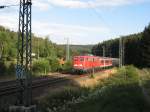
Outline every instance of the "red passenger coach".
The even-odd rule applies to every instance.
[[[74,56],[73,61],[73,66],[74,70],[86,71],[89,70],[94,69],[92,68],[99,69],[107,67],[111,67],[112,65],[112,58],[105,57],[91,56]]]

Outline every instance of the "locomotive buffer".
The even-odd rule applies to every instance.
[[[13,106],[9,107],[9,111],[12,112],[36,112],[36,106],[34,105],[32,105],[32,88],[31,71],[32,58],[31,56],[32,52],[31,45],[32,41],[31,24],[31,8],[32,4],[31,0],[20,0],[19,18],[19,23],[18,40],[18,49],[17,60],[16,73],[17,79],[20,85],[20,88],[18,97],[17,106]]]

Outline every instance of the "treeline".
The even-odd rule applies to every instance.
[[[49,37],[45,37],[45,39],[41,38],[43,37],[38,37],[33,34],[32,35],[32,43],[33,61],[33,67],[34,72],[43,72],[46,68],[46,67],[52,68],[46,71],[48,72],[50,71],[54,71],[56,70],[52,67],[57,67],[53,65],[59,64],[59,60],[60,58],[64,58],[64,49],[56,44],[51,42],[48,38]],[[10,30],[5,28],[5,27],[0,26],[0,73],[1,75],[6,74],[15,74],[15,67],[17,60],[16,61],[17,55],[17,44],[18,36],[17,32],[11,31]],[[47,67],[44,63],[46,63],[49,62]],[[40,69],[43,67],[43,70]],[[57,68],[56,69],[57,71]],[[34,70],[35,69],[37,70]]]
[[[125,63],[127,65],[132,64],[138,67],[150,67],[150,24],[146,27],[145,27],[144,31],[140,33],[121,37],[123,42],[124,48],[124,65]],[[105,48],[105,56],[109,57],[118,58],[119,56],[119,38],[115,39],[113,39],[96,44],[98,45],[93,46],[92,50],[92,54],[99,56],[103,56],[103,48]]]
[[[69,45],[71,57],[72,59],[72,56],[78,55],[82,55],[91,54],[91,50],[93,46],[94,45]],[[66,49],[66,45],[59,45],[63,48]],[[66,51],[65,52],[66,54]]]
[[[54,43],[46,37],[45,38],[34,36],[36,35],[32,34],[32,44],[33,62],[33,72],[37,72],[41,73],[53,72],[57,71],[64,70],[64,71],[69,69],[71,65],[71,61],[66,63],[65,64],[62,68],[59,63],[60,59],[64,59],[65,61],[66,53],[66,46],[64,45],[59,45],[55,43]],[[2,26],[0,26],[0,75],[7,74],[15,74],[15,67],[17,60],[17,47],[18,33],[10,30]],[[87,46],[80,46],[80,47],[75,45],[75,46],[70,45],[70,58],[71,60],[74,55],[81,55],[79,54],[89,53],[91,50],[89,46],[87,49]]]
[[[16,59],[17,51],[17,32],[10,31],[10,30],[5,28],[1,26],[0,27],[0,59],[8,60],[15,59]],[[50,57],[48,56],[53,57],[51,56],[59,57],[63,57],[64,55],[64,49],[63,49],[55,44],[56,43],[52,43],[48,38],[47,36],[44,40],[42,37],[36,37],[33,33],[32,36],[33,34],[32,46],[33,52],[36,56],[34,57]]]
[[[66,46],[64,45],[59,45],[54,43],[46,37],[43,39],[42,37],[38,37],[33,34],[32,35],[32,52],[37,56],[35,56],[36,58],[40,57],[44,58],[51,57],[65,58],[66,52]],[[11,60],[16,59],[17,51],[17,42],[18,36],[17,32],[11,31],[2,26],[0,26],[0,59],[9,60]],[[70,45],[70,56],[83,54],[90,53],[91,51],[92,45]]]

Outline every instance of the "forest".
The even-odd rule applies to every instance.
[[[53,43],[48,37],[42,38],[44,37],[38,37],[33,34],[32,35],[32,48],[34,56],[33,59],[33,69],[35,73],[39,73],[52,72],[59,71],[63,69],[59,64],[59,59],[65,59],[66,51],[66,46],[64,45],[59,45],[55,43]],[[150,67],[150,24],[146,27],[145,27],[144,31],[139,33],[121,37],[123,42],[124,48],[124,64],[126,65],[130,65],[130,64],[134,65],[138,67]],[[2,26],[0,26],[0,73],[3,74],[15,74],[15,65],[17,61],[16,59],[17,53],[17,32],[11,31],[8,29]],[[79,55],[88,54],[92,53],[93,55],[102,56],[103,56],[103,47],[105,47],[105,56],[108,57],[118,58],[119,56],[119,38],[115,38],[117,39],[113,39],[99,43],[95,45],[70,45],[70,59],[75,55]],[[71,61],[65,66],[68,70],[68,66],[70,65]]]
[[[32,42],[33,68],[33,72],[37,74],[37,73],[41,74],[41,72],[45,74],[48,72],[53,72],[63,70],[61,69],[68,69],[68,68],[71,63],[71,61],[66,63],[67,64],[63,66],[66,68],[61,67],[58,60],[63,59],[65,60],[66,54],[66,45],[59,45],[55,43],[54,43],[47,37],[38,37],[33,34],[32,35]],[[15,65],[17,61],[17,47],[18,33],[10,30],[2,26],[0,26],[0,75],[16,74],[15,73]],[[70,61],[74,55],[77,55],[91,53],[92,46],[90,45],[70,45]]]
[[[124,51],[124,64],[127,65],[133,65],[139,67],[150,67],[150,24],[146,27],[145,27],[144,31],[139,33],[126,36],[119,37],[122,38],[123,45]],[[105,48],[105,56],[108,57],[118,58],[119,56],[119,38],[115,38],[117,39],[113,39],[101,42],[94,46],[93,46],[92,50],[92,54],[99,56],[103,56],[103,48]]]

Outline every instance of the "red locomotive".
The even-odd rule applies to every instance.
[[[86,71],[94,69],[92,68],[97,69],[99,69],[107,67],[111,67],[113,64],[113,59],[111,58],[105,57],[91,56],[74,56],[73,61],[73,67],[75,71]]]

